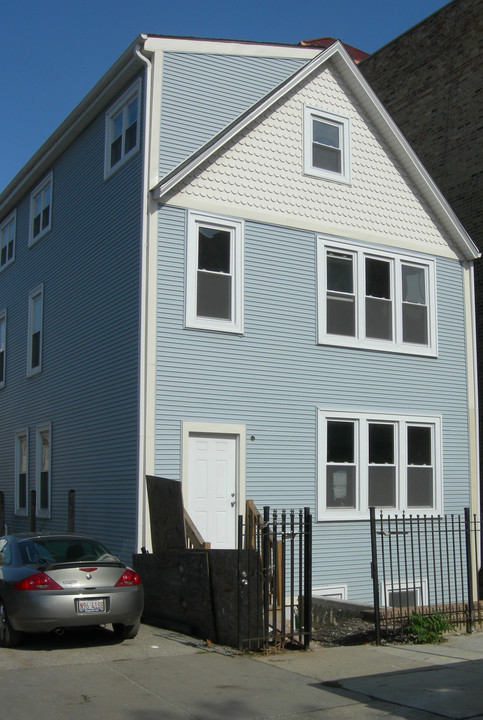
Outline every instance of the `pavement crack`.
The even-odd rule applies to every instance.
[[[187,718],[191,718],[193,720],[197,720],[197,717],[183,707],[168,700],[162,695],[156,692],[139,682],[134,680],[125,673],[121,671],[118,667],[114,667],[111,663],[107,663],[106,667],[114,674],[121,677],[130,684],[140,689],[149,695],[156,698],[175,710],[183,712]]]

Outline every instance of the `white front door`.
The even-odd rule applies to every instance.
[[[236,547],[237,493],[237,437],[233,435],[224,435],[189,433],[188,500],[187,510],[204,540],[211,543],[211,548],[232,549]]]

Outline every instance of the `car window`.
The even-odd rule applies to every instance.
[[[20,542],[19,547],[23,561],[25,564],[45,563],[49,564],[56,563],[87,561],[117,561],[105,547],[96,541],[88,538],[78,538],[56,537],[54,538],[28,539]]]
[[[5,538],[0,539],[0,565],[6,565],[11,563],[12,557],[11,547],[10,542]]]

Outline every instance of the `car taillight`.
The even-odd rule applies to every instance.
[[[115,585],[115,587],[132,586],[141,584],[141,579],[137,573],[130,569],[126,569]]]
[[[40,572],[27,577],[15,584],[14,589],[23,590],[56,590],[63,588],[59,585],[53,579],[43,572]]]

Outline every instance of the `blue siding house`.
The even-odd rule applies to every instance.
[[[370,505],[388,512],[434,515],[479,507],[473,266],[478,250],[339,41],[327,49],[141,35],[0,194],[0,483],[9,531],[29,529],[30,491],[36,489],[36,527],[55,531],[66,527],[68,491],[76,491],[76,529],[95,535],[125,559],[151,543],[145,475],[159,475],[181,481],[185,506],[205,540],[220,548],[236,547],[236,519],[247,499],[279,509],[310,507],[314,516],[313,592],[358,600],[370,600],[368,515]]]

